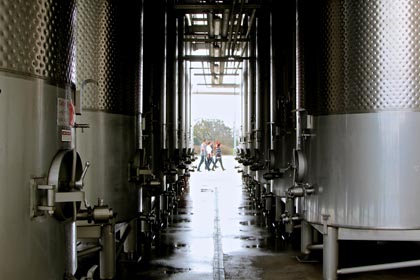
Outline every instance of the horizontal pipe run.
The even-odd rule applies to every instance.
[[[102,250],[102,246],[98,246],[100,245],[92,247],[76,252],[78,257],[82,257],[93,253],[98,252],[101,250]]]
[[[403,268],[418,266],[420,266],[420,260],[414,260],[412,261],[398,262],[392,263],[364,266],[338,269],[337,272],[339,274],[346,274],[357,273],[374,271],[385,270]]]
[[[323,244],[317,244],[313,245],[308,245],[307,248],[309,250],[323,250]]]

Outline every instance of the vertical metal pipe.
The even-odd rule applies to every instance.
[[[165,5],[164,10],[164,24],[163,29],[164,27],[163,52],[164,58],[163,58],[162,81],[162,85],[160,105],[161,121],[162,127],[161,125],[162,149],[167,149],[167,92],[167,77],[168,73],[167,71],[168,47],[167,49],[168,41],[168,12],[167,5]]]
[[[208,28],[209,36],[210,38],[214,38],[214,17],[213,13],[207,13]]]
[[[253,33],[250,38],[250,42],[248,45],[248,53],[251,58],[247,61],[248,65],[248,99],[247,97],[248,103],[248,111],[247,109],[248,114],[247,121],[248,122],[247,129],[248,127],[247,136],[247,148],[252,150],[253,146],[253,127],[255,112],[255,83],[256,79],[255,74],[255,34]]]
[[[128,254],[131,259],[133,257],[137,247],[137,219],[134,220],[130,221],[129,224],[126,225],[126,229],[129,228],[131,229],[124,243],[124,252]]]
[[[186,126],[185,131],[186,129],[186,148],[189,148],[190,140],[190,121],[191,113],[190,115],[191,97],[191,89],[192,91],[191,84],[191,63],[190,60],[187,64],[187,68],[186,71],[188,74],[188,78],[186,86],[186,104],[185,108]],[[188,54],[190,55],[192,54],[191,49],[191,44],[189,41],[188,48]]]
[[[249,91],[248,87],[249,78],[248,80],[249,71],[248,69],[249,65],[248,61],[244,61],[243,64],[243,77],[242,81],[243,85],[242,98],[242,137],[246,139],[245,140],[244,144],[246,144],[248,128],[248,97],[249,99],[248,91]],[[246,54],[247,56],[248,54],[248,48]]]
[[[294,200],[293,198],[287,198],[286,201],[285,210],[291,218],[292,217],[293,217],[295,213],[295,209]],[[292,233],[294,229],[294,225],[292,221],[288,221],[290,222],[286,223],[285,231],[288,233]]]
[[[301,253],[304,254],[309,254],[310,252],[310,250],[308,250],[308,245],[310,245],[313,243],[312,240],[313,235],[312,234],[312,228],[308,222],[302,221],[301,224]]]
[[[140,32],[139,37],[140,35],[139,58],[139,77],[138,75],[139,83],[138,94],[137,98],[136,119],[136,125],[135,129],[136,135],[136,149],[143,149],[143,128],[142,130],[143,124],[143,107],[144,85],[144,76],[143,78],[144,70],[144,0],[141,0],[140,24]]]
[[[223,13],[222,24],[222,36],[225,40],[226,39],[228,31],[229,23],[230,9],[225,9]]]
[[[184,34],[178,34],[179,30],[179,24],[180,24],[178,20],[175,20],[176,27],[175,32],[176,32],[175,39],[175,76],[174,74],[175,84],[173,94],[173,100],[172,107],[173,105],[172,118],[173,126],[174,132],[173,130],[174,140],[173,138],[174,144],[174,148],[175,150],[179,149],[179,140],[178,136],[179,130],[178,116],[179,112],[179,78],[178,78],[180,74],[179,68],[182,63],[182,58],[179,53],[180,48],[179,47],[179,40],[180,42],[179,36],[181,36]]]
[[[75,275],[77,268],[77,234],[76,223],[75,221],[71,221],[64,224],[65,232],[66,251],[65,262],[66,266],[65,267],[65,271],[66,275]]]
[[[178,118],[177,116],[179,127],[179,149],[181,150],[185,147],[184,140],[184,135],[185,131],[184,130],[185,126],[184,122],[185,120],[183,116],[184,112],[185,100],[185,72],[186,62],[184,58],[185,52],[185,44],[182,38],[184,31],[184,17],[180,17],[178,20],[179,25],[178,28],[178,49],[179,53],[178,53],[180,61],[179,66],[179,71],[178,80],[179,78],[178,103],[179,106],[178,111]]]
[[[338,259],[338,228],[328,227],[327,232],[323,237],[324,246],[323,257],[323,280],[333,280],[337,279]]]
[[[181,123],[183,131],[182,140],[182,149],[187,148],[187,132],[188,134],[187,127],[187,104],[188,100],[187,98],[189,90],[189,82],[190,84],[189,77],[189,66],[190,62],[185,60],[184,65],[184,83],[182,97],[182,102],[181,119]],[[186,55],[190,55],[190,42],[185,42],[184,47],[184,51]]]
[[[282,205],[283,203],[281,199],[281,197],[277,196],[275,198],[275,220],[276,222],[280,222],[282,219],[283,209]]]
[[[274,151],[275,147],[275,132],[276,98],[276,82],[274,78],[275,74],[274,52],[273,31],[273,15],[270,11],[270,36],[269,34],[270,42],[270,91],[269,104],[270,108],[269,121],[269,136],[270,142],[269,149]]]
[[[115,241],[114,224],[106,224],[102,226],[100,242],[102,249],[100,252],[100,279],[113,279],[116,274],[116,246]]]
[[[260,149],[261,145],[260,141],[261,137],[260,132],[261,134],[262,121],[261,108],[260,110],[261,104],[261,99],[262,95],[261,88],[261,63],[262,63],[260,55],[260,48],[261,34],[259,34],[260,29],[259,27],[261,23],[261,19],[257,17],[256,22],[256,42],[255,47],[256,65],[255,78],[256,76],[255,85],[255,136],[254,149]]]
[[[295,23],[296,21],[295,28],[295,90],[296,88],[295,95],[295,99],[296,133],[296,138],[295,149],[300,151],[301,147],[301,122],[300,118],[301,100],[301,81],[302,77],[301,76],[300,65],[301,61],[299,43],[299,26],[300,28],[299,19],[299,0],[296,0],[295,5]]]

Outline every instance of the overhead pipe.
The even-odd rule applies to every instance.
[[[232,57],[235,53],[235,50],[237,42],[239,31],[241,24],[241,23],[243,16],[243,9],[245,2],[244,0],[241,1],[241,6],[238,15],[238,20],[235,31],[234,35],[234,39],[230,46],[231,50],[231,53]],[[233,35],[232,33],[231,35]],[[233,23],[232,24],[233,26]]]
[[[228,29],[229,25],[230,9],[226,9],[223,13],[222,24],[222,37],[225,39],[227,36]]]
[[[255,19],[256,11],[255,8],[252,12],[250,19],[248,23],[248,26],[247,31],[244,38],[245,41],[243,45],[242,51],[240,56],[244,58],[245,52],[247,49],[248,42],[249,42],[248,38],[250,34],[251,30],[253,26],[254,21]],[[236,74],[238,70],[240,65],[240,63],[239,61],[235,70],[235,72]]]
[[[207,13],[208,32],[209,38],[210,39],[214,39],[214,30],[215,32],[214,25],[214,17],[213,13],[209,12],[211,13]],[[210,56],[214,57],[214,45],[213,43],[209,43],[209,50]],[[212,74],[214,71],[214,64],[212,63],[210,63],[210,70]],[[212,81],[212,85],[214,83],[213,79]]]
[[[211,13],[207,13],[208,30],[209,34],[209,38],[214,38],[214,30],[215,32],[214,25],[214,17],[213,13],[209,12]]]
[[[234,25],[235,9],[236,4],[236,0],[233,0],[231,12],[229,18],[229,22],[230,24],[228,29],[229,29],[227,34],[228,38],[227,46],[226,47],[228,52],[231,42],[232,38],[232,34]],[[224,51],[226,51],[225,49]]]
[[[226,9],[223,13],[222,24],[221,30],[222,30],[221,34],[223,39],[226,40],[227,40],[228,31],[230,18],[230,9]],[[227,42],[225,41],[226,42],[221,42],[221,47],[222,53],[225,57],[226,53]],[[225,64],[226,63],[222,62],[220,64],[220,71],[218,71],[222,74],[224,74],[225,70]],[[223,76],[221,76],[220,79],[220,83],[223,83]]]

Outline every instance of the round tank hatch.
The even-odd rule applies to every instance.
[[[58,152],[53,161],[51,165],[48,177],[48,184],[56,186],[56,192],[63,192],[80,191],[74,188],[71,183],[72,179],[73,151],[71,150],[63,150]],[[54,215],[56,219],[63,221],[72,218],[75,212],[77,212],[80,208],[80,202],[75,203],[76,209],[74,209],[74,202],[65,202],[63,203],[55,203],[55,208]],[[80,178],[83,171],[82,162],[78,153],[76,156],[76,169],[75,176],[76,180]]]
[[[298,183],[303,183],[304,179],[305,180],[308,170],[308,166],[306,157],[304,153],[300,150],[295,150],[294,158],[294,162],[296,170],[295,175],[295,181]]]

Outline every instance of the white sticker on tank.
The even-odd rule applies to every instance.
[[[70,130],[63,130],[65,129],[61,130],[61,141],[64,142],[71,142],[72,140],[72,131]]]

